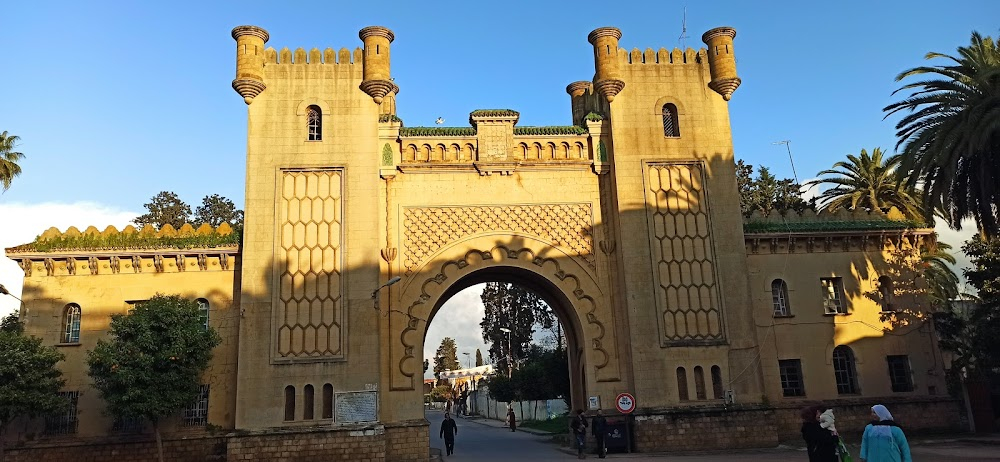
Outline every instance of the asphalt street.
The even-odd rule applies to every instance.
[[[568,453],[557,445],[549,442],[549,437],[533,435],[522,431],[511,432],[497,422],[488,422],[455,418],[458,428],[454,455],[445,457],[444,441],[438,436],[444,413],[437,411],[426,411],[426,417],[431,424],[430,446],[441,450],[443,460],[539,462],[575,460],[575,455]],[[669,454],[610,454],[607,459],[620,459],[638,462],[647,461],[697,462],[720,461],[786,462],[807,460],[806,452],[802,448],[780,447],[772,449],[737,451],[685,455]],[[938,442],[925,442],[911,446],[912,459],[919,462],[981,461],[1000,461],[1000,445],[990,444],[964,443],[952,440],[943,440]],[[853,447],[853,455],[857,461],[857,447]],[[598,459],[592,453],[587,459]]]

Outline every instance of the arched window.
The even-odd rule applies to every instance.
[[[199,316],[205,330],[208,330],[209,324],[209,310],[210,306],[208,300],[201,298],[197,300],[199,307]]]
[[[331,384],[328,383],[323,385],[322,408],[322,418],[329,419],[333,417],[333,388]]]
[[[702,366],[696,366],[694,369],[694,377],[696,388],[696,399],[701,400],[707,399],[707,396],[703,371]]]
[[[320,108],[314,104],[307,107],[307,117],[308,139],[310,141],[318,141],[322,140],[322,114]]]
[[[664,135],[666,137],[678,137],[680,136],[678,115],[676,105],[667,102],[662,108],[662,116]]]
[[[776,279],[772,282],[771,286],[773,309],[773,317],[790,316],[790,310],[788,302],[788,293],[787,284],[781,279]]]
[[[307,384],[304,388],[303,413],[303,420],[312,420],[314,416],[314,389],[311,384]]]
[[[859,392],[854,354],[850,347],[842,345],[835,348],[833,352],[833,363],[837,388],[839,394],[858,394]]]
[[[679,399],[681,401],[689,401],[688,387],[686,373],[685,369],[682,367],[678,367],[676,371],[677,379],[677,383]]]
[[[722,381],[721,368],[715,364],[711,369],[711,373],[713,390],[713,399],[724,399],[724,394]]]
[[[73,303],[66,305],[64,310],[63,325],[62,343],[79,343],[80,339],[80,331],[82,312],[81,308],[78,304]]]
[[[295,387],[290,385],[285,387],[285,400],[284,421],[293,421],[295,418]]]
[[[894,285],[892,279],[888,276],[882,276],[878,278],[878,289],[880,297],[881,310],[884,312],[894,311]]]

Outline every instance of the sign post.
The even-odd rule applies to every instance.
[[[616,407],[619,412],[623,414],[629,414],[635,410],[636,404],[635,398],[631,394],[627,393],[622,393],[617,396],[616,401]]]

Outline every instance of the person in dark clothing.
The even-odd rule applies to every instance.
[[[507,414],[507,422],[512,432],[516,431],[516,417],[513,408],[509,406]]]
[[[446,451],[447,455],[452,455],[454,451],[455,436],[457,435],[457,426],[455,421],[451,418],[450,413],[445,413],[444,419],[441,425],[439,437],[445,439]]]
[[[592,432],[595,438],[597,447],[596,452],[600,458],[606,458],[607,451],[605,445],[607,422],[600,409],[599,408],[593,417],[591,426]]]
[[[586,457],[585,453],[586,433],[588,425],[587,420],[583,413],[583,409],[577,409],[570,422],[570,428],[575,437],[578,450],[578,459],[585,459]]]
[[[839,440],[839,436],[835,433],[821,427],[819,421],[819,417],[825,408],[824,406],[811,406],[802,410],[801,417],[803,421],[801,432],[807,446],[807,452],[810,462],[839,462],[839,457],[837,451]]]

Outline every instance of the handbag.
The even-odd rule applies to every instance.
[[[838,443],[838,447],[837,449],[839,457],[840,462],[853,462],[852,458],[842,439],[840,439]]]

